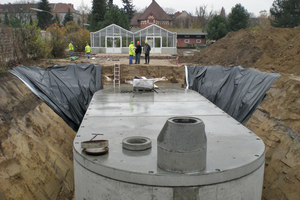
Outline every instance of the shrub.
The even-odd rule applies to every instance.
[[[64,56],[65,49],[67,48],[67,44],[68,44],[65,37],[64,38],[64,33],[62,29],[55,23],[50,27],[46,31],[51,33],[51,39],[50,43],[52,48],[51,53],[54,57],[60,57]]]
[[[62,32],[63,30],[64,35],[68,36],[68,35],[76,32],[82,28],[74,21],[70,21],[68,22],[67,22],[65,26],[64,25]]]
[[[73,21],[69,21],[71,22],[67,22],[65,27],[63,27],[63,31],[69,42],[73,41],[74,45],[74,50],[76,51],[83,52],[87,43],[89,43],[90,39],[90,33],[87,29],[83,29],[77,24]]]
[[[74,45],[75,51],[84,52],[85,47],[88,42],[89,44],[90,38],[90,32],[88,30],[84,29],[81,29],[79,30],[75,33],[70,34],[69,36],[69,40],[72,41],[73,41]]]
[[[51,48],[48,41],[42,39],[41,30],[41,29],[37,27],[37,23],[33,23],[32,25],[28,24],[27,25],[27,30],[29,35],[31,36],[27,46],[30,55],[31,55],[37,58],[45,58],[50,57],[51,53]]]

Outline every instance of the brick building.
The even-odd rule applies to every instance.
[[[201,30],[197,29],[180,29],[176,30],[171,30],[177,33],[177,47],[194,47],[201,46],[206,44],[205,35],[206,37],[207,33],[203,33]]]
[[[173,20],[158,4],[155,0],[152,0],[152,2],[143,13],[137,13],[131,20],[130,24],[131,28],[144,28],[153,24],[157,25],[163,28],[169,28],[172,26]]]
[[[191,29],[190,27],[192,23],[193,17],[189,15],[186,11],[177,12],[173,15],[168,15],[159,5],[155,0],[152,0],[152,2],[143,13],[137,13],[132,19],[130,23],[131,29],[134,33],[135,32],[151,25],[156,25],[168,30],[169,31],[177,33],[177,47],[194,47],[198,46],[205,45],[205,35],[208,33],[204,33],[198,29]]]

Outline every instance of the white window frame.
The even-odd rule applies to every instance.
[[[197,43],[201,43],[201,39],[197,39],[196,42]]]
[[[185,43],[190,43],[190,40],[189,39],[185,39],[184,42]]]

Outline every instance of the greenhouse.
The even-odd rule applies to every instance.
[[[177,40],[177,34],[169,31],[161,27],[154,24],[138,31],[134,33],[114,24],[112,24],[96,32],[90,32],[91,40],[91,44],[92,52],[96,54],[99,53],[129,53],[128,47],[131,41],[133,41],[135,45],[137,41],[140,41],[141,46],[143,47],[146,40],[151,47],[151,53],[160,53],[177,54],[176,42]]]

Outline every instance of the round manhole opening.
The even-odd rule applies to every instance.
[[[145,150],[151,148],[151,140],[149,138],[141,136],[133,136],[123,139],[122,144],[123,148],[129,150],[136,151],[140,151]]]
[[[129,138],[127,141],[128,143],[133,144],[142,144],[147,142],[147,140],[143,138]]]
[[[197,123],[197,120],[192,118],[175,118],[171,120],[175,123],[184,124],[192,124]]]

